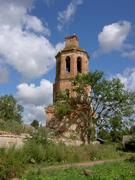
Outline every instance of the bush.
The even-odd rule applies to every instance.
[[[31,126],[32,126],[37,129],[38,129],[39,125],[39,121],[35,119],[35,120],[32,121]]]
[[[41,161],[45,161],[46,153],[46,145],[45,140],[47,139],[43,136],[42,136],[44,131],[41,130],[35,134],[34,134],[33,138],[28,140],[22,148],[18,149],[17,149],[14,147],[7,149],[0,149],[0,179],[2,180],[6,180],[10,179],[14,177],[19,177],[24,171],[26,167],[26,164],[28,167],[28,164],[33,163],[30,161],[34,160],[36,164],[37,163],[40,163]]]
[[[0,179],[3,180],[7,180],[12,178],[17,177],[22,174],[22,173],[24,169],[24,164],[22,162],[20,151],[15,149],[14,147],[11,148],[6,150],[4,149],[0,149]]]
[[[23,107],[17,103],[17,100],[11,95],[7,95],[3,96],[0,96],[0,119],[2,119],[7,122],[8,121],[12,121],[10,120],[20,123],[22,122],[22,117]]]
[[[28,142],[24,145],[24,146],[21,151],[22,157],[23,155],[22,160],[24,164],[32,163],[30,162],[33,161],[36,163],[39,163],[43,161],[45,161],[46,153],[45,148],[42,144],[38,144],[34,141],[33,140]]]
[[[56,114],[57,116],[62,118],[62,117],[66,115],[70,112],[71,112],[71,110],[70,105],[65,102],[61,101],[59,101],[55,104],[55,108]]]

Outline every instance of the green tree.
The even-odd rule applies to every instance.
[[[11,95],[4,95],[6,96],[1,96],[0,99],[0,119],[4,121],[15,121],[19,123],[21,123],[21,119],[22,117],[21,113],[23,112],[23,107],[17,103],[16,99]]]
[[[76,95],[75,97],[71,97],[68,101],[70,105],[71,108],[78,111],[76,118],[77,121],[78,117],[81,121],[82,127],[81,126],[79,127],[82,135],[82,140],[88,139],[87,140],[89,143],[92,139],[95,133],[95,129],[99,131],[103,128],[113,132],[113,136],[117,134],[117,130],[119,132],[128,126],[129,126],[130,121],[130,116],[132,116],[135,112],[133,108],[135,104],[135,92],[129,92],[125,90],[124,86],[119,79],[115,78],[109,80],[105,78],[103,73],[98,71],[95,71],[95,72],[77,76],[75,80],[73,81],[74,89]]]
[[[31,126],[32,126],[37,129],[38,129],[39,125],[39,121],[35,119],[35,120],[32,121]]]

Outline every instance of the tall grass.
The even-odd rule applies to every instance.
[[[18,149],[14,148],[14,147],[7,149],[0,149],[0,179],[3,180],[11,179],[13,177],[18,177],[22,175],[22,174],[31,164],[32,163],[36,165],[37,164],[43,163],[45,165],[57,163],[68,163],[86,161],[103,159],[107,159],[118,158],[124,156],[125,156],[126,153],[119,151],[116,150],[116,146],[112,145],[89,145],[77,147],[69,146],[67,146],[61,143],[57,144],[54,144],[54,143],[47,140],[47,135],[44,129],[42,128],[41,127],[37,133],[33,135],[33,138],[29,139],[22,148]]]

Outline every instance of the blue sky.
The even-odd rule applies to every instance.
[[[10,94],[14,95],[17,99],[24,107],[24,112],[23,119],[25,123],[29,123],[34,119],[38,119],[41,123],[45,122],[44,107],[51,103],[52,103],[52,84],[55,78],[55,56],[58,51],[64,47],[64,38],[68,35],[77,34],[80,42],[80,46],[86,50],[90,55],[89,71],[93,71],[96,69],[103,71],[107,77],[119,77],[125,85],[126,88],[130,90],[135,90],[135,15],[134,10],[135,4],[135,0],[52,0],[0,0],[0,95]]]

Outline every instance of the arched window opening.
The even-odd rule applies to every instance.
[[[82,71],[82,61],[81,57],[78,57],[77,60],[77,72],[81,73]]]
[[[66,57],[66,72],[70,72],[70,57],[68,57],[70,56]]]

